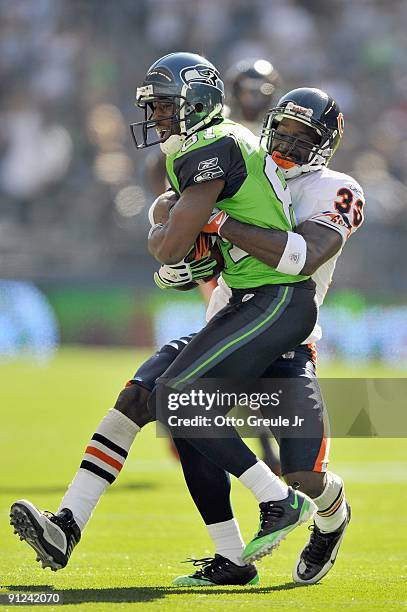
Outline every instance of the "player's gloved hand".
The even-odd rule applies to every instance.
[[[214,208],[210,217],[208,221],[201,231],[204,233],[210,234],[217,235],[221,236],[221,229],[226,220],[228,219],[229,215],[223,211],[218,209],[219,208]]]
[[[217,265],[217,261],[208,255],[196,260],[194,260],[189,264],[192,275],[192,281],[195,281],[199,283],[200,280],[213,276],[214,270]]]
[[[157,272],[154,273],[154,281],[160,289],[176,288],[192,281],[192,273],[190,269],[190,264],[182,261],[177,264],[171,265],[162,265]]]
[[[203,279],[213,275],[213,271],[217,264],[216,260],[211,259],[208,255],[199,260],[195,260],[190,263],[183,261],[173,265],[162,265],[158,271],[154,273],[154,280],[157,286],[162,289],[173,288],[177,288],[194,281],[198,283]]]

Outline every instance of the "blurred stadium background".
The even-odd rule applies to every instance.
[[[366,223],[350,242],[340,260],[330,295],[321,315],[325,333],[319,350],[324,361],[344,358],[356,362],[374,360],[399,368],[407,363],[407,277],[406,273],[407,183],[407,3],[403,0],[232,0],[196,2],[189,0],[0,0],[0,72],[2,81],[0,123],[0,356],[8,359],[28,350],[41,358],[51,355],[58,343],[149,347],[200,327],[205,310],[198,294],[161,293],[152,282],[154,263],[146,250],[147,210],[153,198],[146,181],[151,152],[135,152],[127,125],[138,115],[133,106],[135,88],[154,59],[172,50],[189,50],[204,54],[224,72],[238,59],[259,57],[270,60],[281,74],[285,90],[304,85],[320,86],[338,100],[346,119],[345,139],[331,167],[352,174],[363,186],[367,194]]]
[[[14,500],[25,495],[43,508],[55,508],[78,463],[91,431],[115,398],[125,380],[156,344],[200,328],[205,308],[198,293],[161,292],[152,282],[153,261],[146,249],[147,209],[153,197],[146,180],[152,158],[150,151],[135,152],[127,125],[138,116],[133,104],[135,89],[152,61],[170,51],[185,50],[204,54],[224,72],[239,59],[260,57],[272,62],[280,73],[286,90],[307,84],[323,88],[338,100],[346,117],[345,139],[331,167],[355,175],[367,193],[366,222],[346,247],[321,314],[324,336],[319,351],[324,376],[404,376],[407,371],[407,276],[405,271],[407,215],[407,4],[406,0],[13,0],[0,0],[0,405],[6,410],[6,426],[0,430],[0,443],[5,459],[0,470],[0,534],[2,543],[1,586],[10,591],[62,589],[65,601],[85,610],[111,610],[115,602],[124,610],[141,601],[146,609],[192,610],[190,593],[167,587],[175,576],[188,569],[178,561],[212,552],[207,535],[187,494],[180,469],[150,425],[137,442],[120,479],[100,505],[69,568],[54,575],[39,571],[29,548],[18,544],[8,524],[8,509]],[[344,476],[354,515],[349,535],[331,577],[313,589],[292,589],[288,572],[308,533],[298,530],[272,559],[263,562],[261,589],[194,596],[193,609],[271,609],[337,610],[350,605],[353,610],[401,610],[405,596],[405,506],[402,502],[407,471],[405,447],[399,439],[356,439],[334,439],[334,470]],[[253,532],[254,507],[243,487],[233,487],[235,507],[246,539]],[[64,348],[44,367],[37,367],[53,355],[60,344]],[[20,356],[36,357],[38,362],[16,359]]]

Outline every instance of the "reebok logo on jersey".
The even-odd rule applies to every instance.
[[[218,164],[218,157],[215,157],[210,159],[206,160],[200,162],[198,166],[198,170],[205,170],[216,167]]]
[[[224,170],[220,166],[216,166],[216,167],[208,169],[202,169],[199,173],[194,176],[194,182],[199,183],[217,178],[224,175]],[[206,162],[200,162],[198,169],[200,169],[201,164]],[[207,162],[211,162],[214,160],[205,160]],[[217,164],[217,158],[213,158],[215,159]]]

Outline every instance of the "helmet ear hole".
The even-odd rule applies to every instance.
[[[204,107],[202,103],[198,102],[195,106],[195,110],[197,113],[201,113],[203,111]]]

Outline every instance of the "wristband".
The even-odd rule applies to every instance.
[[[288,238],[284,251],[276,268],[276,271],[291,275],[299,275],[305,264],[307,252],[307,244],[305,240],[301,235],[294,232],[287,232]]]

